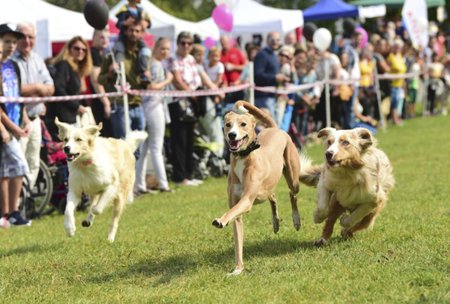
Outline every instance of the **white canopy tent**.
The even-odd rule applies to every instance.
[[[152,34],[157,37],[166,37],[172,40],[175,40],[178,34],[182,31],[187,31],[198,34],[200,37],[205,38],[210,37],[215,39],[219,38],[220,33],[217,27],[205,27],[195,22],[187,21],[173,16],[167,13],[149,1],[147,0],[142,0],[141,5],[143,8],[151,17],[152,25],[149,31]],[[110,10],[110,19],[116,20],[116,15],[122,6],[127,4],[128,0],[122,0]]]
[[[79,13],[50,4],[42,0],[0,0],[0,7],[4,7],[0,12],[0,22],[3,23],[8,22],[17,23],[25,21],[31,22],[35,22],[38,20],[48,20],[49,30],[49,38],[51,42],[62,41],[66,41],[75,36],[79,35],[86,39],[92,39],[93,28],[88,25],[82,13]]]
[[[276,31],[282,33],[287,33],[299,27],[303,26],[303,15],[301,10],[295,10],[281,9],[265,6],[253,0],[238,0],[236,5],[232,11],[234,22],[233,28],[231,34],[236,35],[258,33],[267,33],[272,31]],[[203,27],[212,28],[217,28],[217,26],[211,17],[199,22]]]
[[[92,39],[93,28],[88,25],[82,13],[79,13],[50,4],[42,0],[0,0],[0,5],[3,9],[0,10],[0,23],[4,23],[11,22],[11,23],[30,22],[35,23],[38,31],[37,44],[36,48],[39,54],[44,57],[51,56],[51,50],[50,43],[55,42],[61,42],[66,41],[77,35],[81,36],[86,39]]]

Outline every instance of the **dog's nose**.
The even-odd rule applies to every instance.
[[[70,147],[66,146],[65,145],[64,150],[65,154],[70,154]]]
[[[333,155],[333,153],[331,151],[327,151],[325,154],[326,159],[329,161],[332,159]]]
[[[235,140],[237,136],[238,135],[234,132],[230,132],[229,134],[228,132],[228,138],[231,140]]]

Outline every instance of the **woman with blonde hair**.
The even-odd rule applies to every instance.
[[[134,190],[136,195],[142,194],[148,192],[146,182],[146,166],[148,153],[150,153],[153,166],[159,186],[160,192],[172,192],[169,186],[165,166],[163,150],[165,127],[170,121],[166,102],[167,98],[160,96],[148,96],[143,98],[143,106],[148,136],[142,148],[137,164],[135,189]],[[162,62],[169,57],[171,45],[170,40],[166,38],[159,38],[156,42],[153,51],[153,55],[150,68],[151,81],[147,88],[150,90],[165,90],[171,83],[173,78],[173,74],[165,69]]]
[[[55,87],[55,91],[54,96],[64,96],[79,95],[85,88],[84,77],[88,76],[92,69],[92,60],[89,46],[85,40],[79,36],[75,36],[65,44],[59,54],[50,61],[54,69],[52,74]],[[57,129],[54,122],[56,116],[60,121],[71,124],[76,124],[76,120],[77,114],[83,114],[86,110],[78,99],[60,102],[53,102],[48,104],[47,120],[47,124],[50,132],[55,139],[57,135]]]

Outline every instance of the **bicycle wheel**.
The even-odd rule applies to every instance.
[[[43,160],[40,160],[40,165],[38,177],[34,186],[31,191],[31,195],[34,201],[35,206],[35,210],[38,215],[42,215],[49,203],[53,192],[53,177],[51,169]]]

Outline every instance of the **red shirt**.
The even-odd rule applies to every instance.
[[[237,65],[243,65],[247,62],[244,56],[240,50],[236,48],[231,48],[227,50],[222,50],[221,61],[225,66],[226,67],[226,63],[229,63]],[[230,71],[226,69],[225,68],[225,72],[224,77],[227,84],[233,84],[233,83],[238,81],[240,77],[241,71],[236,70],[232,70]]]

